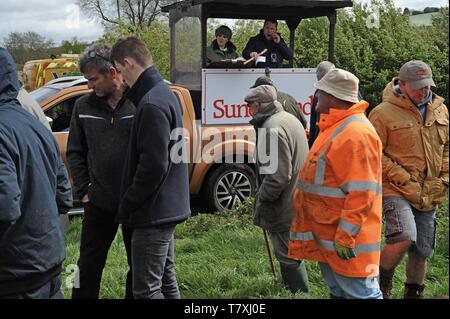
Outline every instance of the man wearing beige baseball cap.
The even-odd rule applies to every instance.
[[[257,137],[255,153],[257,180],[257,192],[255,197],[254,224],[268,232],[275,253],[275,257],[279,261],[281,274],[284,282],[293,293],[300,291],[305,293],[309,292],[308,283],[308,278],[305,266],[305,262],[288,258],[289,227],[294,210],[292,203],[292,195],[296,185],[296,177],[309,151],[305,131],[302,125],[295,116],[283,110],[283,106],[277,100],[277,91],[273,85],[261,85],[252,89],[244,99],[252,110],[253,118],[250,122],[257,132]]]
[[[443,99],[432,92],[430,87],[435,86],[430,66],[422,61],[413,60],[406,63],[400,68],[399,76],[394,78],[385,88],[382,103],[373,109],[369,117],[377,131],[383,144],[383,212],[385,220],[385,231],[386,243],[381,254],[380,269],[380,285],[385,299],[391,298],[392,280],[396,266],[400,263],[404,255],[408,253],[404,299],[419,299],[423,296],[427,259],[432,256],[435,243],[435,207],[444,200],[449,185],[449,115]]]
[[[382,144],[375,130],[364,114],[369,104],[358,99],[358,78],[350,72],[337,68],[329,70],[315,86],[318,90],[317,110],[320,114],[319,128],[320,132],[311,149],[299,176],[293,200],[296,211],[291,224],[289,250],[288,257],[313,260],[318,262],[332,299],[381,299],[382,295],[377,280],[380,252],[381,230],[381,170]]]

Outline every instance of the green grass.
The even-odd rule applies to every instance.
[[[300,293],[293,295],[281,284],[278,267],[277,280],[273,279],[262,230],[253,225],[249,214],[251,202],[233,212],[226,212],[215,214],[200,214],[177,226],[175,234],[175,265],[182,298],[257,298],[312,298],[317,299],[328,298],[328,291],[320,273],[318,265],[313,262],[307,262],[311,292],[308,297]],[[438,211],[437,247],[434,256],[430,259],[425,283],[427,287],[425,297],[430,298],[449,295],[449,234],[448,225],[449,219],[447,198]],[[101,298],[123,298],[127,265],[121,232],[119,232],[110,250],[101,285]],[[76,264],[79,254],[79,247],[81,224],[81,218],[72,219],[70,228],[66,235],[67,256],[64,269],[70,269],[69,265]],[[401,298],[403,293],[403,284],[405,280],[405,259],[395,273],[393,294],[394,298]],[[67,271],[63,276],[63,292],[67,299],[71,294],[65,283],[69,281],[71,273]]]

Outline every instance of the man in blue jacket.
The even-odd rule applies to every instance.
[[[150,53],[142,41],[134,37],[128,37],[119,40],[112,48],[111,58],[124,80],[130,87],[127,97],[136,105],[136,114],[132,125],[128,150],[121,189],[121,202],[119,208],[119,220],[122,224],[133,228],[132,242],[133,298],[143,299],[179,298],[180,294],[174,269],[174,258],[173,235],[176,225],[190,217],[188,168],[186,160],[173,160],[172,147],[184,140],[182,135],[173,140],[170,134],[182,128],[182,109],[176,97],[154,66]]]
[[[65,257],[64,239],[59,226],[59,214],[67,213],[72,206],[72,195],[66,169],[60,155],[58,147],[51,132],[27,111],[22,108],[17,98],[20,89],[15,64],[10,54],[4,49],[0,47],[0,298],[63,298],[60,288],[61,266]]]

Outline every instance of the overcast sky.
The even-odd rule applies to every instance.
[[[76,37],[83,41],[90,42],[99,38],[102,34],[103,30],[99,22],[88,19],[81,13],[75,5],[76,0],[20,0],[12,1],[0,0],[0,43],[2,43],[4,38],[11,32],[21,32],[34,31],[54,41],[57,45],[63,40],[67,40]],[[448,4],[448,0],[394,0],[397,6],[402,8],[406,7],[420,10],[428,6],[443,6]],[[358,1],[369,1],[367,0],[355,0]]]

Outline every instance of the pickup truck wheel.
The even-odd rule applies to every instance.
[[[214,211],[228,209],[233,209],[238,204],[245,202],[246,198],[254,195],[256,179],[254,171],[247,165],[242,164],[238,165],[223,165],[216,169],[210,176],[204,188],[204,192],[207,208],[210,211]]]

